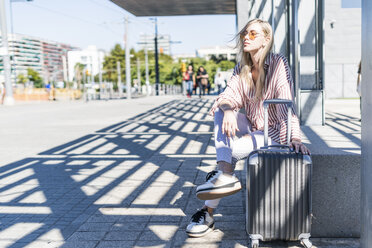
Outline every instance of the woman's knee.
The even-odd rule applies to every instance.
[[[255,145],[254,146],[254,141],[251,135],[247,134],[242,137],[234,141],[234,143],[232,151],[232,160],[234,165],[237,161],[242,159],[248,156],[254,149]]]

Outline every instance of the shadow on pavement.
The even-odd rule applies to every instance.
[[[206,173],[215,167],[215,152],[213,138],[213,122],[208,113],[213,101],[208,99],[175,100],[129,119],[67,143],[40,153],[36,156],[25,159],[0,167],[0,247],[200,247],[245,247],[249,245],[245,231],[245,202],[244,192],[240,192],[223,200],[215,215],[216,230],[205,237],[194,239],[188,238],[185,233],[185,228],[192,213],[203,204],[194,197],[194,186],[204,182]],[[244,174],[241,167],[236,175],[244,182]],[[279,247],[268,243],[266,247]],[[288,243],[280,247],[288,247]],[[356,139],[350,135],[351,140]]]
[[[188,239],[184,231],[191,215],[202,203],[197,201],[193,191],[194,185],[203,181],[206,173],[214,167],[213,124],[212,119],[207,113],[213,101],[205,99],[191,100],[175,100],[125,121],[108,127],[70,142],[43,152],[34,157],[28,158],[0,167],[0,219],[1,223],[0,240],[0,247],[146,247],[150,246],[169,247],[215,244],[247,245],[246,234],[241,227],[237,231],[233,228],[224,233],[218,230],[211,235],[209,239]],[[244,229],[244,211],[241,205],[243,200],[239,199],[240,216],[238,220]],[[221,230],[225,226],[233,223],[221,222]],[[236,241],[238,236],[243,243]]]

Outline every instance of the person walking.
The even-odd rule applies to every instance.
[[[215,85],[217,86],[218,94],[218,95],[223,92],[226,86],[226,82],[224,78],[223,78],[221,73],[219,72],[217,75],[216,79],[215,80]]]
[[[189,98],[191,98],[193,92],[193,88],[195,83],[195,76],[193,70],[193,66],[191,65],[189,65],[187,70],[184,74],[183,76],[183,80],[186,82],[187,96]]]
[[[200,66],[197,72],[197,76],[196,76],[198,84],[199,90],[199,98],[201,98],[201,95],[205,96],[205,91],[208,87],[209,81],[208,82],[208,77],[209,77],[206,70],[205,70],[203,66]]]
[[[272,53],[273,37],[273,32],[269,22],[258,19],[254,19],[248,22],[242,30],[237,34],[237,46],[240,52],[240,61],[236,66],[224,92],[218,96],[209,113],[214,116],[214,136],[216,152],[217,168],[207,174],[205,183],[196,187],[196,194],[199,199],[205,200],[203,207],[192,216],[190,222],[186,228],[186,233],[192,237],[201,237],[212,231],[214,227],[213,212],[217,207],[222,197],[228,196],[237,192],[241,189],[241,183],[234,173],[235,164],[240,160],[247,157],[253,151],[263,146],[264,142],[264,120],[263,101],[276,98],[293,100],[293,82],[287,59],[282,55]],[[268,124],[269,144],[286,144],[287,132],[287,109],[285,105],[270,105],[268,112]],[[305,154],[310,154],[309,150],[301,141],[299,121],[293,105],[291,124],[291,138],[290,147],[296,151]],[[245,108],[245,114],[238,112],[241,108]]]

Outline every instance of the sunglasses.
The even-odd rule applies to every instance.
[[[253,41],[254,39],[255,41],[256,37],[260,34],[256,32],[257,31],[252,30],[248,32],[246,31],[245,31],[240,35],[241,39],[244,39],[248,33],[249,40]]]

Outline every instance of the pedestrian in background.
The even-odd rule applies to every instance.
[[[193,70],[193,66],[191,65],[189,65],[187,70],[184,74],[183,76],[183,80],[186,82],[187,96],[189,98],[191,98],[193,92],[193,88],[195,83],[195,76]]]
[[[205,95],[205,90],[209,88],[208,87],[209,82],[208,77],[209,77],[206,70],[205,70],[203,66],[200,66],[198,70],[196,78],[197,78],[198,85],[199,89],[199,97],[200,99],[201,95]]]
[[[361,60],[358,67],[357,85],[357,91],[360,97],[360,114],[362,114],[362,100],[361,83],[362,78],[361,77]],[[361,118],[358,120],[361,121]]]
[[[215,80],[215,84],[217,87],[218,91],[218,95],[223,92],[226,86],[226,82],[221,73],[218,73],[216,78]]]

